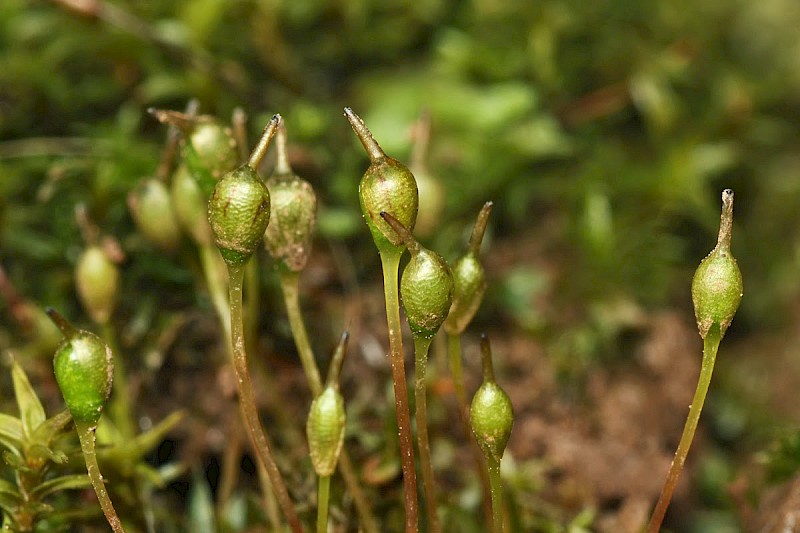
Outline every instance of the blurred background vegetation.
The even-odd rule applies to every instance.
[[[693,490],[672,526],[682,531],[735,531],[745,529],[767,491],[793,477],[800,462],[798,314],[800,287],[800,4],[793,0],[522,1],[214,0],[140,2],[4,0],[0,5],[0,261],[16,291],[30,301],[59,308],[78,323],[89,324],[76,299],[72,278],[75,261],[84,245],[73,211],[81,203],[102,232],[118,240],[125,255],[117,326],[128,354],[146,354],[180,311],[210,306],[196,290],[185,256],[165,257],[136,233],[125,201],[129,190],[156,170],[166,131],[145,112],[148,107],[183,109],[190,98],[199,98],[201,111],[227,118],[238,105],[248,111],[252,138],[276,111],[286,120],[296,171],[314,184],[321,201],[319,239],[353,258],[355,280],[363,284],[377,283],[377,257],[360,219],[356,191],[366,160],[340,111],[346,104],[361,114],[389,155],[410,160],[413,125],[423,111],[430,114],[432,130],[425,166],[445,190],[443,212],[424,242],[450,259],[460,254],[470,222],[486,199],[496,202],[485,255],[493,282],[476,324],[498,335],[531,340],[540,347],[566,402],[580,402],[595,370],[636,367],[633,347],[655,314],[673,310],[691,326],[689,287],[692,271],[716,241],[721,189],[736,190],[733,248],[743,273],[746,297],[724,344],[704,423],[709,435],[691,478]],[[546,521],[518,509],[522,531],[594,530],[592,505],[545,511]],[[292,351],[274,279],[264,276],[267,293],[262,333],[268,345]],[[0,303],[0,348],[37,356],[36,343],[15,320],[7,298]],[[327,347],[345,319],[330,316],[316,342]],[[0,377],[3,412],[14,411],[9,377]],[[144,355],[129,364],[146,377],[149,362]],[[746,485],[746,505],[731,494],[737,481]],[[29,370],[49,363],[42,353],[24,364]],[[533,454],[516,458],[515,466],[539,464]],[[538,494],[542,486],[525,486],[519,494]],[[60,405],[56,394],[46,404],[52,411]],[[456,501],[469,507],[469,492]]]

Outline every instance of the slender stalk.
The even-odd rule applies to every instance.
[[[416,533],[418,526],[417,492],[413,445],[410,423],[401,329],[399,310],[398,279],[399,263],[403,250],[397,251],[380,252],[382,264],[387,321],[390,344],[392,373],[393,379],[403,478],[406,518],[405,525],[407,533]]]
[[[492,514],[492,505],[490,497],[491,491],[491,481],[487,471],[487,467],[485,458],[475,439],[469,423],[469,410],[463,381],[461,340],[460,335],[447,333],[447,340],[449,361],[455,390],[458,412],[465,438],[468,442],[474,465],[483,491],[482,508],[488,529]]]
[[[231,312],[225,288],[224,271],[224,265],[220,258],[219,253],[213,244],[202,244],[199,248],[200,255],[203,272],[211,300],[224,331],[228,346],[232,347],[233,345],[231,334]]]
[[[428,431],[426,391],[427,392],[426,374],[428,353],[433,338],[415,337],[414,341],[415,347],[415,415],[417,430],[417,439],[420,462],[420,468],[423,480],[423,487],[425,495],[428,524],[428,530],[432,533],[439,533],[441,528],[437,513],[437,504],[434,474],[432,465]]]
[[[244,313],[244,320],[245,338],[249,341],[247,348],[251,350],[255,350],[256,334],[258,325],[258,321],[260,302],[260,286],[258,258],[255,253],[245,266],[245,277],[247,289],[243,294],[245,308]]]
[[[502,482],[500,474],[500,461],[487,456],[488,469],[488,473],[491,483],[492,520],[492,533],[502,533],[504,529],[503,493]]]
[[[88,474],[104,514],[114,533],[124,533],[124,529],[116,512],[107,491],[97,462],[95,446],[95,427],[85,422],[75,420],[75,423],[84,457],[87,467]]]
[[[316,533],[326,533],[327,531],[330,485],[330,476],[320,476],[318,479],[318,493],[317,526]]]
[[[647,529],[647,533],[657,533],[660,528],[688,454],[699,420],[710,382],[721,337],[719,325],[715,324],[708,332],[704,340],[703,357],[698,383],[680,441],[658,501]]]
[[[309,386],[314,397],[318,396],[322,391],[322,384],[320,374],[313,353],[299,304],[299,273],[285,269],[281,269],[280,274],[281,285],[288,316],[294,340]],[[353,465],[347,450],[343,448],[340,454],[338,466],[359,515],[361,523],[361,529],[366,533],[377,533],[378,529],[370,504],[360,485]]]
[[[260,423],[257,412],[252,384],[247,366],[243,329],[242,304],[242,289],[244,269],[244,265],[234,266],[228,264],[229,278],[229,296],[234,369],[236,373],[238,390],[240,398],[240,406],[245,424],[259,460],[266,470],[276,496],[291,530],[296,533],[304,531],[302,527],[279,470],[271,452],[267,437]]]

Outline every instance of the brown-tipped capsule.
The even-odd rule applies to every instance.
[[[109,347],[97,336],[87,331],[74,329],[62,316],[52,309],[48,309],[47,313],[64,335],[64,339],[56,350],[54,361],[54,370],[57,382],[73,419],[80,422],[96,425],[106,401],[111,393],[113,373],[113,356]]]
[[[129,210],[137,227],[148,242],[165,251],[174,251],[180,243],[181,234],[179,225],[174,212],[170,193],[163,181],[156,179],[145,179],[129,194],[128,199]]]
[[[402,248],[402,244],[398,236],[380,216],[381,211],[390,213],[405,227],[413,231],[417,217],[419,198],[415,179],[410,170],[401,163],[385,154],[364,123],[350,108],[345,108],[345,115],[369,156],[370,163],[361,180],[359,187],[359,197],[362,213],[369,228],[379,252],[399,252]]]
[[[473,398],[470,411],[470,418],[472,429],[478,443],[485,454],[494,460],[499,462],[502,457],[511,433],[513,425],[513,409],[510,399],[503,389],[495,383],[490,345],[487,337],[482,335],[481,346],[483,369],[483,382]]]
[[[277,163],[273,174],[266,183],[271,199],[271,218],[265,234],[265,243],[270,254],[286,268],[296,272],[304,269],[311,252],[316,221],[317,201],[315,193],[311,185],[293,172],[289,163],[286,144],[286,131],[282,123],[277,132],[275,140],[277,156]]]
[[[119,270],[116,265],[100,245],[91,245],[83,252],[78,260],[75,271],[75,281],[78,295],[84,307],[94,321],[99,324],[107,324],[116,305],[119,283]]]
[[[336,467],[343,443],[346,418],[343,398],[339,391],[338,378],[347,346],[348,335],[346,331],[342,336],[331,363],[326,385],[321,394],[312,402],[306,427],[311,459],[316,473],[319,477],[332,475]]]
[[[403,308],[409,323],[410,328],[415,337],[431,338],[435,335],[448,315],[453,299],[454,283],[451,271],[445,260],[438,254],[421,246],[409,231],[405,228],[393,217],[387,213],[381,213],[382,217],[390,224],[393,230],[399,235],[411,254],[411,258],[403,272],[400,285],[400,292]]]
[[[724,336],[739,306],[743,293],[742,276],[736,260],[731,253],[730,246],[732,229],[734,192],[730,189],[725,189],[722,193],[722,210],[720,228],[716,246],[697,268],[692,283],[692,296],[698,328],[702,338],[705,338],[711,328],[716,325],[720,330],[720,336]]]
[[[152,109],[148,111],[160,121],[174,126],[182,132],[186,141],[184,145],[184,156],[189,170],[206,195],[210,194],[216,182],[226,173],[235,168],[238,162],[238,153],[234,136],[230,128],[222,123],[215,117],[207,115],[194,116],[174,111]]]
[[[453,301],[448,317],[444,324],[445,331],[451,335],[461,335],[472,320],[482,301],[487,285],[485,270],[480,261],[480,248],[492,207],[492,202],[486,202],[480,212],[473,230],[467,253],[455,262],[452,268],[455,287]]]
[[[281,119],[280,115],[275,115],[266,127],[257,147],[253,151],[248,163],[227,174],[217,183],[208,205],[208,217],[216,243],[225,262],[230,266],[238,266],[244,264],[256,249],[264,234],[270,218],[270,196],[266,186],[260,178],[256,169],[265,155],[268,146],[277,129]]]

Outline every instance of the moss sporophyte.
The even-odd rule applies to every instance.
[[[679,444],[657,503],[648,526],[648,533],[658,533],[690,448],[708,390],[720,342],[731,323],[743,296],[742,276],[737,263],[730,250],[733,219],[733,203],[734,195],[732,189],[725,189],[722,193],[722,212],[717,244],[696,270],[692,283],[691,292],[699,334],[703,340],[703,355],[699,380]]]
[[[105,516],[115,533],[123,533],[124,530],[107,492],[97,461],[95,447],[95,431],[102,411],[111,392],[113,376],[113,355],[110,348],[99,337],[87,331],[76,329],[52,308],[46,312],[63,333],[64,339],[57,349],[54,358],[54,370],[56,379],[65,401],[75,423],[89,476]]]

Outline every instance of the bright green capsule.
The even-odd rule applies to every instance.
[[[359,184],[359,200],[363,216],[369,228],[379,252],[388,251],[398,251],[403,248],[401,239],[380,216],[381,211],[389,213],[410,231],[413,231],[417,216],[419,200],[417,186],[414,176],[406,166],[385,154],[361,119],[349,108],[345,108],[345,115],[369,155],[370,163]]]
[[[216,185],[208,204],[208,217],[217,246],[226,264],[236,266],[244,264],[254,252],[262,239],[270,219],[270,196],[266,186],[260,178],[256,169],[261,161],[281,119],[279,115],[275,115],[266,128],[258,145],[247,163],[225,175]]]
[[[421,246],[409,231],[405,228],[393,217],[387,213],[381,213],[382,217],[390,224],[394,232],[399,235],[411,254],[411,258],[403,272],[400,285],[402,304],[411,330],[415,337],[430,338],[434,336],[446,319],[453,300],[454,283],[451,271],[444,259],[438,254]]]
[[[701,263],[695,273],[692,284],[692,296],[698,328],[703,339],[713,325],[719,325],[721,338],[731,323],[740,303],[743,293],[742,276],[736,260],[731,253],[730,248],[732,225],[734,192],[730,189],[725,189],[722,193],[722,210],[720,227],[717,245]]]
[[[452,268],[454,283],[454,291],[453,302],[448,316],[444,324],[445,331],[450,335],[461,335],[472,320],[481,304],[487,285],[485,270],[481,263],[479,254],[481,244],[492,208],[492,202],[486,202],[479,214],[472,233],[467,253],[455,262]]]
[[[483,382],[473,398],[470,410],[470,418],[472,429],[478,443],[485,454],[494,460],[500,462],[511,433],[513,425],[513,409],[510,399],[503,389],[495,381],[491,356],[491,350],[488,339],[484,334],[481,341],[481,345],[483,369]]]
[[[304,269],[311,252],[316,221],[317,199],[312,186],[293,172],[289,163],[286,145],[286,131],[282,124],[276,134],[276,144],[277,160],[275,171],[266,184],[271,198],[271,218],[265,234],[265,244],[271,256],[291,271],[298,272]]]
[[[74,329],[59,313],[52,309],[48,309],[47,313],[64,334],[64,338],[55,353],[54,362],[55,377],[73,419],[92,425],[96,425],[112,387],[113,369],[113,355],[109,346],[97,336],[87,331]]]
[[[306,427],[311,459],[316,473],[320,477],[332,475],[336,467],[343,443],[346,418],[343,397],[339,391],[338,380],[347,346],[349,336],[346,331],[342,336],[332,359],[325,387],[320,395],[312,403]]]

